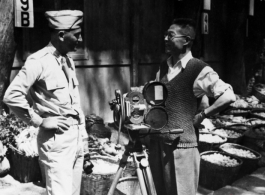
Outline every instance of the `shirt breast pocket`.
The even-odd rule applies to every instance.
[[[54,91],[58,89],[62,89],[66,87],[66,83],[61,79],[52,79],[50,80],[45,80],[45,82],[47,90],[52,91]]]

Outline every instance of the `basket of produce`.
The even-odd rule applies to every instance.
[[[244,135],[244,131],[239,129],[235,129],[227,127],[223,127],[225,128],[217,128],[211,131],[214,133],[222,136],[227,138],[227,142],[230,143],[241,143],[242,140]]]
[[[230,143],[225,143],[220,146],[220,150],[226,153],[234,156],[239,158],[243,160],[243,163],[241,167],[239,172],[238,177],[239,178],[247,174],[249,174],[256,170],[258,166],[258,161],[259,161],[261,157],[260,153],[257,152],[249,148],[238,144]]]
[[[116,159],[111,158],[103,156],[92,156],[90,160],[92,162],[93,166],[93,170],[91,174],[86,174],[84,171],[82,175],[81,190],[81,195],[105,195],[107,194],[110,187],[114,178],[116,172],[117,172],[119,165],[119,161]]]
[[[250,127],[260,124],[265,124],[265,120],[264,120],[257,118],[249,118],[246,122],[245,124]]]
[[[213,133],[207,132],[200,132],[199,135],[199,142],[198,149],[200,153],[211,150],[218,150],[219,146],[227,141],[227,138]]]
[[[250,117],[253,118],[257,118],[263,120],[265,120],[265,110],[263,109],[253,109],[250,113]]]
[[[7,148],[3,145],[1,141],[0,142],[0,177],[3,177],[7,175],[10,170],[10,164],[7,158],[6,157]]]
[[[13,114],[7,114],[3,112],[0,116],[0,139],[2,142],[8,149],[6,156],[10,163],[10,173],[14,178],[23,183],[41,180],[41,174],[40,167],[38,161],[37,141],[36,137],[38,132],[38,129],[29,126]]]
[[[252,93],[254,96],[262,102],[265,102],[265,85],[260,83],[259,83],[255,85],[254,85]]]
[[[121,159],[123,152],[124,154],[125,148],[126,147],[119,145],[119,146],[116,144],[110,141],[109,138],[99,138],[95,136],[91,135],[89,135],[88,140],[88,145],[90,153],[97,156],[97,155],[106,156],[112,158]]]
[[[250,128],[250,124],[232,124],[234,125],[229,125],[225,127],[227,128],[237,130],[244,132],[245,132]]]
[[[114,195],[138,195],[142,194],[141,191],[139,182],[137,177],[123,177],[125,178],[121,178],[118,183],[114,192]]]
[[[244,141],[246,142],[246,141],[255,143],[256,146],[260,148],[265,150],[265,124],[259,124],[254,126],[246,132],[245,135]]]
[[[226,110],[221,113],[221,114],[225,115],[229,115],[238,116],[247,117],[249,113],[251,110],[248,108],[230,108]]]
[[[96,114],[92,114],[85,117],[86,123],[86,128],[88,135],[94,135],[99,138],[110,138],[111,136],[111,130],[105,126],[104,121],[101,117],[94,115]]]
[[[219,151],[207,151],[200,154],[201,158],[200,167],[200,171],[199,184],[204,187],[211,190],[216,190],[230,184],[234,182],[236,177],[237,176],[241,166],[242,166],[242,161],[240,158],[232,156],[232,155]]]
[[[39,158],[37,146],[37,137],[38,129],[31,126],[25,129],[18,134],[15,138],[16,143],[16,147],[12,146],[14,145],[9,144],[11,161],[11,174],[14,178],[23,183],[25,183],[35,181],[40,181],[42,178],[41,171],[39,163]]]

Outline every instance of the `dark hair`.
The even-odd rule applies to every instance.
[[[176,18],[178,19],[174,19],[172,23],[173,24],[180,26],[182,29],[182,33],[185,35],[190,36],[192,40],[194,40],[196,35],[196,25],[195,21],[189,18]]]

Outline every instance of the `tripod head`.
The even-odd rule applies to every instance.
[[[167,98],[168,92],[166,87],[163,83],[154,81],[156,82],[150,82],[145,85],[142,90],[136,89],[124,94],[122,94],[120,90],[115,90],[115,99],[109,102],[110,107],[113,112],[113,117],[115,126],[119,129],[119,133],[122,128],[127,128],[129,135],[134,135],[135,138],[142,135],[154,134],[171,133],[178,134],[183,132],[183,129],[178,129],[172,130],[168,132],[162,132],[161,129],[166,125],[168,120],[168,116],[165,107],[165,102]],[[139,131],[136,133],[131,133],[134,131]]]

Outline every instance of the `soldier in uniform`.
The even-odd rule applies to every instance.
[[[47,46],[28,57],[24,65],[12,82],[6,92],[4,98],[4,102],[16,115],[29,124],[40,129],[37,138],[40,163],[44,166],[46,182],[46,190],[48,195],[68,195],[72,194],[79,195],[80,193],[81,178],[83,166],[83,162],[82,133],[85,127],[85,118],[81,108],[78,87],[79,83],[76,77],[74,61],[66,54],[71,51],[75,51],[78,43],[81,39],[81,25],[83,18],[83,12],[76,10],[64,10],[60,11],[49,11],[44,14],[49,23],[51,37],[50,42]]]

